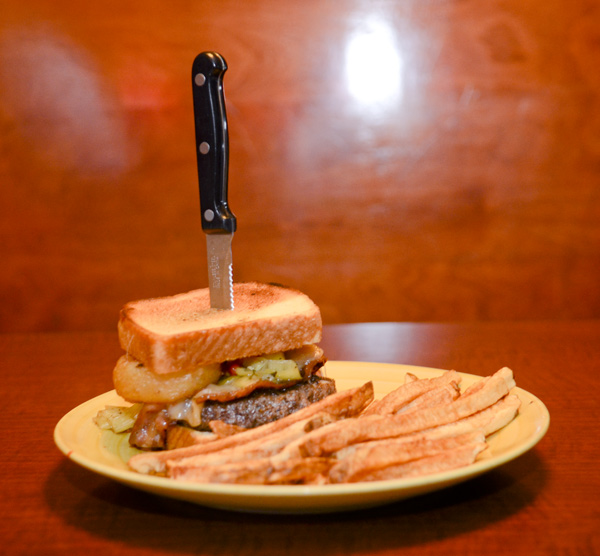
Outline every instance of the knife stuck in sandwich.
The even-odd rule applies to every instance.
[[[205,441],[207,435],[227,435],[279,420],[336,393],[335,381],[324,376],[325,353],[317,344],[322,339],[322,321],[319,308],[310,298],[298,290],[286,286],[256,282],[232,282],[231,244],[237,221],[227,204],[228,140],[222,81],[227,65],[219,54],[205,51],[194,59],[192,74],[202,226],[207,238],[209,286],[180,294],[130,302],[121,309],[118,327],[119,340],[124,352],[113,369],[114,390],[132,406],[107,408],[99,412],[96,422],[102,429],[129,435],[129,445],[142,450],[172,449],[188,442]]]
[[[236,227],[236,219],[228,205],[228,155],[229,147],[227,121],[223,88],[223,78],[227,65],[223,57],[215,52],[203,52],[196,57],[192,66],[192,80],[197,161],[200,195],[202,228],[207,237],[207,259],[211,308],[229,310],[233,310],[232,240]]]

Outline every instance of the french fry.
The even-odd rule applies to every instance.
[[[373,382],[368,382],[359,387],[335,393],[319,401],[281,419],[237,434],[216,440],[212,442],[168,451],[143,453],[134,456],[129,460],[128,464],[131,469],[140,473],[151,474],[160,474],[166,472],[166,462],[217,451],[241,445],[264,437],[272,433],[282,430],[296,422],[303,420],[322,412],[328,413],[338,418],[352,417],[359,414],[373,399]]]
[[[481,379],[461,393],[459,387],[460,375],[452,370],[432,379],[419,379],[407,372],[404,384],[377,402],[373,402],[373,385],[369,382],[360,387],[340,392],[284,418],[260,427],[242,430],[219,421],[210,423],[212,433],[199,433],[179,426],[169,433],[174,438],[169,445],[191,443],[196,444],[171,450],[137,455],[130,460],[130,468],[140,472],[165,474],[175,480],[214,483],[263,484],[320,484],[383,480],[435,473],[471,464],[487,446],[486,438],[506,425],[517,415],[522,402],[511,391],[515,384],[512,371],[505,367],[492,375]]]
[[[513,394],[509,394],[497,402],[486,408],[470,416],[448,424],[431,429],[427,432],[433,436],[444,436],[454,434],[461,434],[475,430],[481,430],[486,437],[496,432],[512,421],[518,412],[521,402],[517,395]]]
[[[209,422],[209,427],[214,434],[219,438],[230,436],[243,432],[248,429],[243,427],[231,424],[226,423],[223,421],[218,420],[214,420]]]
[[[462,397],[467,397],[474,394],[482,389],[487,383],[491,378],[491,376],[482,377],[482,378],[471,385],[462,392]]]
[[[424,409],[449,403],[457,399],[460,395],[460,390],[457,384],[453,382],[442,386],[436,387],[420,395],[408,404],[403,407],[394,414],[412,411],[418,409]]]
[[[191,466],[183,468],[179,468],[173,478],[181,481],[213,483],[261,484],[295,484],[319,481],[332,465],[332,460],[328,458],[300,458],[292,460],[275,462],[272,458],[264,457],[246,461],[240,461],[211,466]]]
[[[366,474],[361,477],[361,481],[368,481],[385,480],[421,476],[450,470],[466,466],[474,462],[479,454],[486,448],[485,442],[476,442],[463,445],[455,449],[442,452],[396,465],[391,466]]]
[[[317,484],[326,481],[326,475],[335,461],[331,458],[299,458],[282,461],[272,459],[273,469],[267,480],[268,484]]]
[[[478,412],[488,407],[506,395],[515,385],[512,370],[505,368],[492,375],[482,388],[467,397],[460,397],[450,404],[388,416],[372,415],[355,419],[347,419],[323,427],[308,434],[297,444],[292,447],[302,455],[315,457],[332,454],[345,446],[360,442],[394,437],[448,424]]]
[[[213,441],[218,438],[214,433],[197,431],[185,426],[176,425],[167,430],[167,449],[170,450],[191,446]]]
[[[221,450],[167,461],[166,468],[169,476],[176,478],[182,476],[191,468],[214,466],[268,457],[277,453],[291,442],[303,436],[307,433],[335,420],[336,416],[326,413],[321,413],[300,421],[298,421],[283,429],[246,443]]]
[[[216,483],[257,484],[265,484],[272,469],[270,458],[266,457],[244,461],[239,461],[223,463],[219,465],[195,466],[188,466],[176,468],[170,476],[174,479],[191,482]]]
[[[388,394],[381,399],[374,402],[363,412],[361,416],[393,414],[399,412],[404,407],[418,397],[429,391],[434,389],[439,386],[454,383],[458,386],[461,381],[460,375],[455,371],[448,371],[440,376],[431,379],[411,380]]]
[[[361,477],[392,466],[396,466],[411,461],[431,456],[445,451],[454,450],[468,444],[485,443],[485,435],[479,431],[472,431],[454,436],[442,437],[444,436],[431,437],[425,432],[389,440],[375,441],[358,444],[337,453],[337,463],[332,466],[329,475],[331,482],[355,482],[361,480]]]

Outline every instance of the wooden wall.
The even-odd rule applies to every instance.
[[[225,84],[230,133],[230,205],[239,220],[234,243],[234,280],[276,281],[303,289],[320,305],[325,322],[589,318],[600,316],[600,4],[583,0],[544,1],[302,0],[106,1],[4,0],[0,22],[0,256],[0,330],[9,331],[113,330],[121,304],[132,299],[171,294],[207,285],[204,240],[200,227],[190,80],[191,60],[202,50],[218,50],[228,62]]]

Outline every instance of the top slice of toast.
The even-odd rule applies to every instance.
[[[121,310],[118,328],[121,345],[128,355],[137,359],[157,374],[193,371],[203,365],[292,349],[321,340],[322,325],[320,311],[313,301],[300,291],[276,285],[250,282],[234,284],[234,310],[211,309],[209,292],[207,288],[167,297],[130,302]]]

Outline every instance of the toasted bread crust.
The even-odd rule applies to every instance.
[[[318,342],[321,338],[322,323],[319,309],[305,294],[293,289],[274,285],[252,282],[234,284],[234,311],[227,311],[211,309],[208,288],[168,297],[137,301],[126,304],[121,311],[118,329],[121,346],[129,356],[139,360],[157,374],[192,371],[203,365],[246,357],[298,348],[305,344]]]

